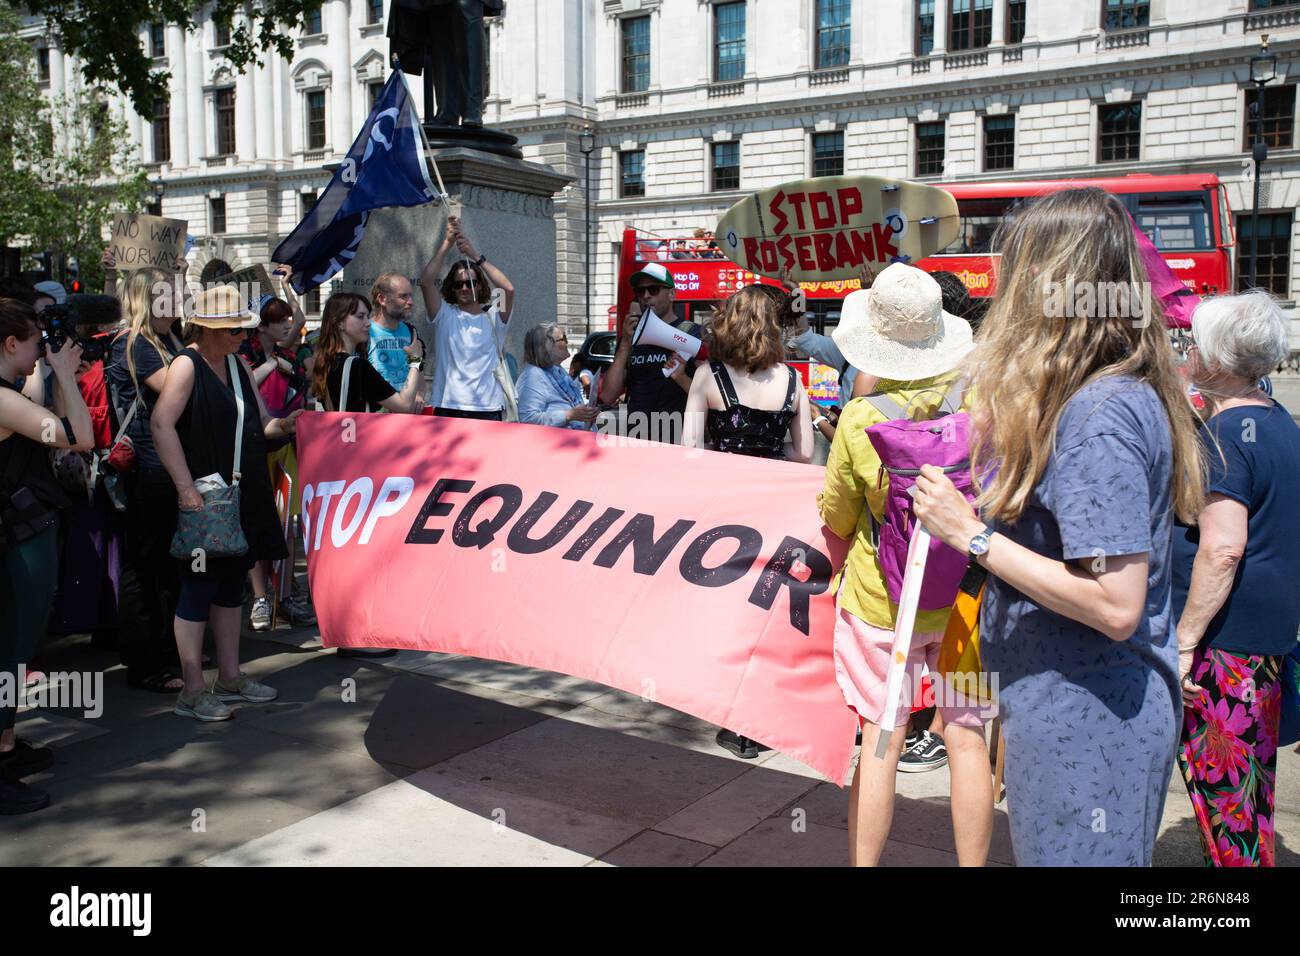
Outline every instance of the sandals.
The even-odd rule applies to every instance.
[[[142,679],[133,679],[128,677],[128,687],[145,690],[156,693],[175,694],[184,690],[184,682],[182,678],[168,670],[163,670],[151,674]],[[170,682],[175,682],[176,686],[168,686]]]

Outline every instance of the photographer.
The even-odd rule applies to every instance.
[[[117,328],[122,313],[119,301],[109,295],[70,295],[64,303],[51,305],[39,316],[50,349],[58,350],[64,341],[73,341],[83,349],[76,376],[78,388],[91,416],[92,453],[58,449],[54,454],[54,474],[72,501],[61,522],[58,593],[49,625],[49,634],[91,633],[94,646],[112,650],[116,645],[122,522],[104,481],[116,482],[116,477],[102,469],[102,454],[111,445],[113,428],[103,360],[113,333],[99,330]]]
[[[21,686],[16,673],[29,662],[45,629],[57,577],[56,527],[58,510],[67,506],[67,497],[54,479],[48,452],[50,447],[88,450],[91,446],[91,418],[74,380],[82,349],[73,341],[46,356],[54,376],[56,414],[62,410],[66,417],[56,418],[21,394],[12,384],[20,377],[33,375],[44,345],[32,307],[11,299],[0,299],[0,568],[0,669],[11,675],[10,686]],[[21,778],[47,769],[53,763],[53,752],[16,739],[13,732],[18,703],[0,701],[0,814],[36,811],[50,804],[48,793],[21,783]]]

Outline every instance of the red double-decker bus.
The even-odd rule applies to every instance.
[[[1090,186],[1104,189],[1121,200],[1176,274],[1192,290],[1203,296],[1232,290],[1232,247],[1235,241],[1224,189],[1216,176],[1209,174],[1179,175],[1133,175],[1109,178],[942,184],[957,199],[962,228],[957,239],[944,250],[915,264],[929,272],[950,271],[963,280],[973,298],[986,298],[993,293],[995,281],[990,241],[1000,222],[1026,200],[1063,189]],[[619,264],[616,305],[609,312],[610,329],[618,329],[617,315],[625,315],[632,300],[628,280],[645,262],[660,261],[674,273],[676,288],[676,307],[679,317],[706,324],[710,315],[729,295],[748,284],[777,284],[773,280],[741,268],[699,239],[655,236],[629,229],[624,232]],[[813,330],[826,334],[837,324],[842,298],[859,287],[857,279],[803,284]],[[788,358],[808,381],[808,356],[793,352]]]

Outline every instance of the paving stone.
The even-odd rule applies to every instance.
[[[281,698],[248,719],[264,730],[373,758],[397,775],[426,767],[547,718],[541,714],[442,687],[430,680],[400,672],[360,665],[348,659],[322,660],[324,667],[299,668],[281,677]],[[355,680],[355,700],[345,699],[343,680]]]
[[[793,820],[773,818],[764,821],[704,861],[701,866],[846,866],[848,862],[848,845],[845,830],[806,822],[801,832],[795,831]]]
[[[544,800],[506,793],[447,774],[426,771],[392,784],[205,861],[209,865],[346,866],[534,866],[581,865],[627,841],[638,832],[633,825]]]
[[[92,721],[63,717],[51,712],[35,710],[19,714],[14,727],[16,736],[41,746],[57,745],[62,747],[108,734],[109,730]]]
[[[724,846],[817,785],[808,778],[759,767],[755,767],[656,825],[655,831],[718,847]]]
[[[714,846],[685,839],[654,831],[646,831],[607,854],[601,862],[620,867],[640,866],[644,867],[695,866],[716,851]]]
[[[559,673],[535,669],[514,664],[461,656],[435,661],[417,669],[420,673],[462,682],[497,688],[518,694],[574,704],[579,704],[608,693],[609,688],[605,685]]]
[[[463,777],[517,793],[547,799],[585,811],[634,822],[648,829],[743,773],[745,768],[736,762],[585,725],[564,716],[523,729],[447,761],[445,768]]]

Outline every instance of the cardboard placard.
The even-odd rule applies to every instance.
[[[263,295],[277,295],[277,288],[265,266],[259,264],[219,277],[213,281],[219,284],[236,286],[242,298],[253,312],[258,313],[257,304]]]
[[[117,270],[126,271],[150,267],[172,271],[178,258],[183,255],[187,233],[187,221],[142,214],[117,213],[113,217],[108,249],[114,257]]]

